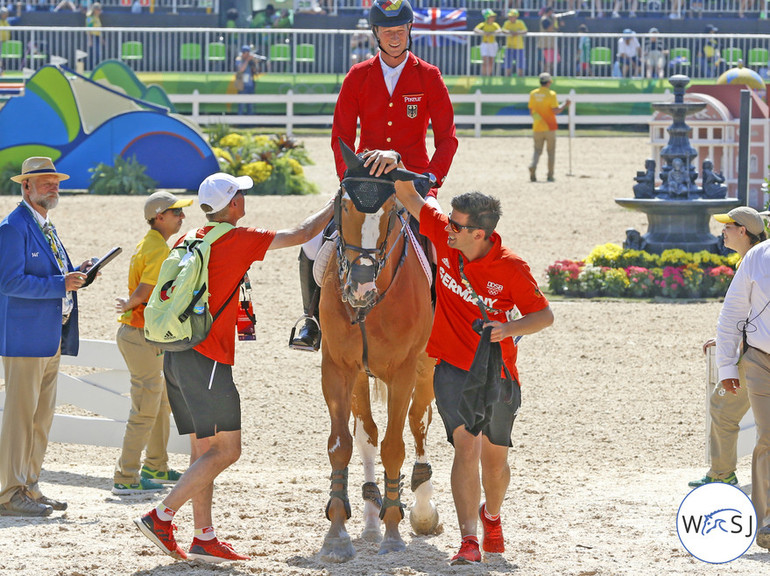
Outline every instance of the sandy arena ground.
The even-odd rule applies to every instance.
[[[323,576],[476,574],[534,576],[754,575],[767,573],[770,555],[754,545],[741,559],[724,566],[703,564],[686,553],[676,535],[675,516],[691,480],[704,474],[704,386],[707,368],[700,344],[714,333],[720,302],[656,302],[553,300],[554,326],[521,342],[522,409],[513,430],[512,479],[503,511],[506,551],[501,558],[473,567],[448,567],[460,541],[449,485],[452,452],[437,420],[429,432],[437,502],[444,528],[439,536],[418,537],[402,522],[407,551],[379,557],[375,546],[360,540],[362,469],[355,453],[350,468],[352,518],[348,525],[358,555],[346,565],[325,564],[317,557],[329,523],[324,516],[330,470],[325,449],[330,426],[320,386],[320,355],[290,351],[286,345],[289,329],[301,312],[295,249],[271,252],[251,272],[258,326],[258,341],[237,344],[235,373],[244,406],[242,459],[218,478],[215,493],[215,523],[219,536],[253,559],[235,566],[211,567],[172,561],[141,535],[131,520],[158,503],[159,496],[115,497],[110,491],[118,449],[53,443],[49,446],[41,482],[48,495],[69,501],[69,510],[42,520],[0,518],[0,574],[74,576],[240,574]],[[544,269],[556,259],[584,257],[595,245],[623,241],[626,228],[646,229],[645,216],[618,208],[612,198],[630,196],[633,177],[651,151],[646,137],[578,138],[572,142],[572,175],[568,175],[568,139],[559,137],[556,184],[527,182],[531,143],[527,138],[463,138],[448,180],[439,197],[446,210],[452,195],[475,188],[501,198],[505,213],[499,228],[505,243],[529,261],[535,276],[545,284]],[[51,215],[74,261],[102,254],[111,246],[122,245],[125,251],[94,285],[81,292],[81,335],[86,338],[115,339],[114,297],[124,295],[129,255],[146,228],[141,216],[142,197],[64,197]],[[245,226],[288,227],[320,206],[336,188],[328,137],[303,139],[317,164],[306,171],[325,193],[314,197],[248,197]],[[177,516],[177,539],[187,548],[193,533],[191,509],[187,504]],[[742,458],[737,475],[744,484],[750,481],[750,458]],[[185,228],[203,224],[201,212],[189,208]],[[18,199],[1,197],[0,212],[7,215]],[[184,470],[186,456],[173,454],[172,465]],[[412,468],[409,453],[404,470]]]

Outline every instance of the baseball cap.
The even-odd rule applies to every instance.
[[[150,220],[156,217],[156,215],[172,208],[181,208],[189,206],[193,203],[193,199],[180,199],[168,192],[164,191],[157,191],[149,196],[145,202],[144,209],[144,215],[146,220]]]
[[[514,16],[518,18],[519,16],[519,11],[516,9],[510,9],[507,14],[509,18],[510,17]]]
[[[659,33],[659,30],[656,28],[654,27],[650,28],[650,29],[648,33],[651,34],[655,34]]]
[[[627,28],[623,30],[623,36],[632,36],[636,33],[632,30],[633,29]]]
[[[204,180],[199,187],[198,196],[199,203],[204,212],[217,212],[225,208],[239,190],[245,190],[250,189],[253,185],[253,180],[248,176],[235,177],[229,174],[223,173],[215,173]],[[207,205],[210,209],[206,210],[203,205]]]
[[[483,17],[486,19],[490,17],[496,17],[496,13],[493,10],[489,9],[485,9],[482,13]]]
[[[761,216],[755,209],[745,206],[741,206],[731,210],[726,214],[716,214],[713,216],[716,221],[725,224],[732,223],[736,223],[742,226],[746,227],[747,231],[755,235],[761,234],[765,229]]]
[[[248,45],[243,45],[241,48],[241,52],[249,52],[251,51],[251,47]]]
[[[541,84],[542,84],[553,81],[551,76],[548,72],[544,72],[539,75],[539,80]]]

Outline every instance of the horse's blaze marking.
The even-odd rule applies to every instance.
[[[377,248],[380,234],[380,220],[383,213],[382,207],[375,214],[366,214],[361,229],[361,237],[362,247],[372,250]],[[361,264],[372,265],[374,264],[362,260]]]

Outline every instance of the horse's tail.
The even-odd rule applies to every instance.
[[[387,387],[386,383],[376,377],[370,380],[370,398],[372,403],[377,402],[382,405],[386,405],[387,401]]]

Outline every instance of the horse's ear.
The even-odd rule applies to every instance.
[[[348,169],[361,167],[363,163],[358,157],[352,149],[346,145],[344,141],[338,136],[338,140],[344,161]]]

